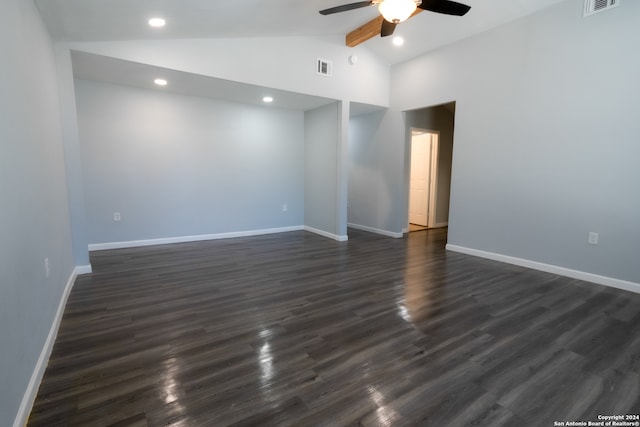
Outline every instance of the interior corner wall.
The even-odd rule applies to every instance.
[[[62,117],[64,156],[69,202],[69,208],[72,232],[74,260],[75,265],[90,268],[90,264],[88,248],[87,222],[85,206],[82,170],[82,164],[78,131],[77,112],[72,62],[69,49],[56,44],[55,52],[57,67]]]
[[[76,80],[76,96],[89,240],[91,244],[105,244],[285,228],[302,226],[304,218],[304,117],[302,112],[269,107],[253,106],[205,98],[186,96],[103,83]],[[115,223],[113,213],[120,212],[121,220]]]
[[[349,129],[349,138],[348,223],[385,233],[401,234],[407,222],[407,210],[404,186],[405,160],[405,119],[402,112],[393,109],[351,117]]]
[[[0,71],[0,189],[3,207],[0,211],[0,349],[0,426],[21,425],[25,408],[20,406],[24,396],[33,391],[30,380],[37,370],[38,362],[74,269],[67,191],[62,142],[61,115],[55,61],[52,43],[33,2],[18,0],[0,1],[0,50],[3,56]],[[45,258],[49,260],[49,276],[46,275]]]
[[[443,105],[407,112],[406,116],[407,128],[406,132],[410,135],[410,131],[411,127],[415,127],[439,132],[438,171],[436,179],[436,214],[435,218],[436,224],[444,224],[448,222],[450,197],[452,156],[453,152],[454,130],[454,112]],[[408,184],[408,173],[411,165],[408,162],[405,166],[407,171],[407,186]],[[407,145],[408,152],[411,145]]]
[[[640,56],[636,54],[640,31],[640,2],[621,2],[619,7],[583,19],[583,0],[568,0],[529,16],[401,64],[392,67],[391,107],[405,111],[456,100],[456,133],[454,146],[448,240],[450,245],[521,259],[618,280],[640,283],[640,220],[640,199],[638,195],[640,146],[637,100],[639,94]],[[599,232],[599,245],[588,245],[588,232]]]
[[[304,113],[304,139],[305,143],[304,166],[304,225],[332,236],[341,236],[337,215],[339,208],[338,176],[341,123],[341,107],[339,101]]]

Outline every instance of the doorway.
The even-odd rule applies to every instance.
[[[439,132],[426,129],[411,128],[410,170],[409,189],[409,205],[408,209],[409,217],[409,231],[419,231],[434,227],[436,220],[436,212],[438,164],[439,140]]]

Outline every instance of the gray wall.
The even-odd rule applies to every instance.
[[[407,222],[407,206],[404,187],[405,159],[405,120],[402,113],[392,109],[351,117],[349,129],[349,165],[348,198],[349,202],[348,223],[393,233],[401,233]]]
[[[305,154],[304,207],[304,225],[311,227],[333,235],[341,235],[344,231],[339,230],[338,211],[339,192],[338,185],[338,160],[341,135],[341,110],[340,103],[336,102],[304,113]]]
[[[3,59],[0,69],[0,192],[2,203],[0,217],[0,426],[12,425],[46,339],[66,284],[73,270],[72,246],[62,144],[61,116],[54,56],[51,41],[32,2],[19,0],[0,1],[0,51]],[[45,278],[44,257],[50,260],[50,277]]]
[[[76,92],[89,236],[90,243],[118,242],[266,229],[302,225],[304,214],[304,118],[302,112],[265,107],[257,107],[197,97],[191,97],[94,82],[76,80]],[[113,212],[121,212],[121,222],[113,222]],[[282,204],[287,204],[288,212],[282,212]]]
[[[639,136],[640,59],[637,43],[640,38],[640,2],[626,1],[616,9],[582,19],[583,0],[570,0],[514,22],[392,68],[392,107],[399,110],[409,110],[456,100],[456,118],[449,228],[449,243],[463,247],[497,253],[633,282],[640,283],[640,198]],[[600,244],[596,246],[586,244],[589,231],[600,232]]]
[[[436,179],[436,224],[443,224],[448,222],[450,195],[451,179],[452,159],[454,135],[454,111],[452,107],[436,106],[437,107],[428,108],[407,112],[406,116],[407,128],[406,132],[409,137],[407,143],[410,144],[410,128],[415,127],[439,132],[438,173]],[[408,183],[410,168],[410,157],[408,154],[405,165],[406,171],[406,184],[408,187]],[[406,151],[409,155],[411,145],[407,145]]]

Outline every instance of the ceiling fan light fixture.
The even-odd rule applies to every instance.
[[[400,46],[404,45],[404,40],[402,37],[398,36],[397,36],[393,38],[392,42],[394,45],[399,47]]]
[[[421,0],[383,0],[378,7],[380,14],[389,22],[396,24],[400,23],[408,19],[415,11],[417,7],[421,2]]]
[[[166,23],[165,19],[158,17],[154,17],[148,20],[148,22],[149,26],[157,28],[163,27],[167,24]]]

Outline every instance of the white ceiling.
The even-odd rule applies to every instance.
[[[183,38],[211,38],[305,36],[327,36],[344,35],[376,16],[377,7],[369,7],[327,16],[319,15],[319,10],[350,2],[354,0],[35,0],[43,18],[54,39],[61,41],[100,41]],[[366,42],[366,46],[390,64],[398,63],[445,45],[526,15],[564,0],[459,0],[473,8],[465,17],[455,17],[427,12],[422,13],[397,27],[396,33],[406,39],[405,45],[399,48],[392,45],[390,38],[376,38]],[[158,14],[167,20],[167,26],[162,29],[152,29],[145,24],[149,18]]]

